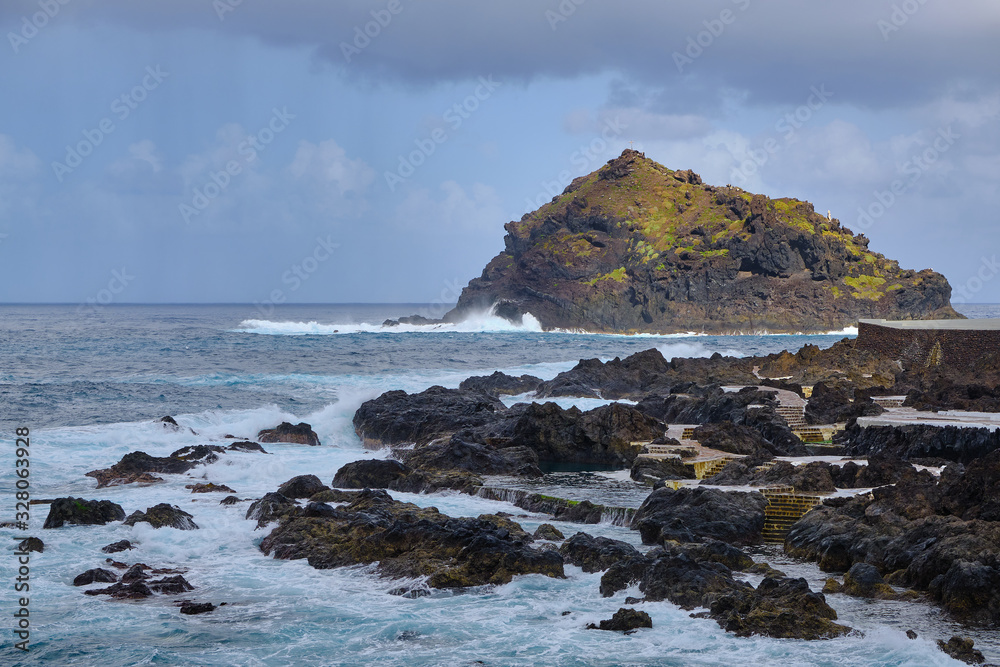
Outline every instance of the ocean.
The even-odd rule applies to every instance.
[[[399,582],[380,578],[367,567],[317,571],[302,561],[275,561],[257,548],[266,532],[243,518],[247,505],[220,506],[221,494],[192,494],[184,485],[203,480],[231,486],[240,498],[258,498],[297,474],[316,474],[328,485],[339,467],[353,460],[387,456],[362,449],[350,421],[360,403],[392,388],[415,392],[436,384],[453,387],[468,376],[502,371],[550,378],[586,358],[612,359],[654,347],[668,357],[764,354],[811,344],[827,347],[846,335],[622,336],[543,332],[529,321],[519,328],[487,314],[457,326],[385,328],[382,320],[434,309],[434,305],[284,305],[265,312],[252,306],[216,305],[14,305],[0,306],[0,491],[5,522],[15,514],[15,430],[30,430],[30,494],[34,500],[67,496],[113,500],[130,513],[166,501],[190,512],[201,529],[190,531],[113,524],[42,530],[48,506],[31,505],[30,530],[0,529],[7,556],[0,559],[0,664],[9,665],[608,665],[945,665],[958,664],[937,650],[933,640],[959,633],[973,637],[989,659],[1000,662],[1000,642],[990,633],[962,629],[930,605],[829,597],[841,620],[859,631],[849,637],[817,642],[737,637],[666,602],[646,604],[654,627],[629,636],[585,629],[586,624],[610,617],[635,590],[602,599],[598,591],[599,576],[568,565],[566,580],[524,575],[508,585],[408,599],[388,594]],[[230,434],[247,438],[282,421],[311,423],[323,446],[264,445],[269,454],[235,453],[157,485],[96,488],[86,471],[109,467],[131,450],[162,457],[183,446],[209,443]],[[180,569],[196,589],[181,597],[227,604],[202,616],[182,616],[166,596],[126,602],[87,596],[71,582],[80,572],[105,565],[101,546],[123,539],[139,543],[137,549],[114,555],[119,560]],[[637,505],[647,491],[619,472],[551,473],[545,487],[599,502]],[[508,511],[530,531],[549,519],[506,503],[449,492],[423,495],[392,492],[393,496],[458,517]],[[44,539],[45,551],[30,558],[30,651],[15,649],[17,564],[10,545],[27,534]],[[771,546],[754,553],[819,589],[825,577],[814,565],[791,561]],[[594,525],[559,524],[566,535],[582,530],[639,544],[638,534],[610,522]],[[960,310],[976,318],[1000,314],[997,306],[965,306]],[[595,399],[557,399],[559,404],[587,409],[604,403]],[[173,433],[154,420],[171,414],[182,427]],[[919,632],[916,641],[905,638],[908,628]]]

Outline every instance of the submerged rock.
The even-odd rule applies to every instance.
[[[22,552],[33,552],[44,553],[44,543],[40,538],[34,537],[27,537],[18,543],[16,550]]]
[[[136,547],[128,540],[123,540],[107,545],[100,550],[104,553],[117,553],[128,550],[132,550]]]
[[[260,499],[252,502],[246,513],[245,518],[249,520],[257,520],[257,528],[261,528],[269,523],[280,519],[298,509],[298,505],[292,500],[279,493],[271,492]]]
[[[96,582],[109,583],[113,583],[118,581],[118,577],[112,572],[108,570],[100,568],[96,568],[85,571],[81,574],[76,576],[73,581],[73,586],[85,586]]]
[[[194,530],[200,528],[193,520],[193,516],[177,507],[163,502],[147,509],[145,512],[136,510],[124,521],[125,525],[133,526],[140,522],[147,522],[154,528],[170,527],[182,530]]]
[[[197,603],[189,601],[183,601],[180,606],[180,613],[187,615],[195,615],[212,612],[217,608],[213,603]]]
[[[121,506],[108,500],[85,500],[81,498],[66,497],[56,499],[51,502],[48,515],[43,526],[43,529],[58,528],[67,523],[82,525],[103,525],[110,522],[125,520],[125,513]]]
[[[211,483],[198,483],[184,486],[192,491],[192,493],[201,493],[218,492],[235,493],[235,491],[229,487],[223,484],[218,485],[210,482]]]
[[[648,613],[628,608],[621,608],[609,619],[600,621],[598,625],[589,624],[586,629],[596,629],[610,631],[619,631],[627,633],[638,628],[652,628],[652,621]]]
[[[94,477],[98,483],[97,488],[140,482],[158,481],[158,479],[147,474],[155,473],[178,474],[186,472],[197,465],[196,461],[184,459],[175,456],[165,457],[153,457],[141,451],[127,453],[120,461],[109,468],[87,472],[85,476]]]

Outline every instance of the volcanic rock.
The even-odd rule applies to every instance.
[[[302,422],[294,426],[288,422],[283,422],[274,428],[261,430],[257,435],[257,439],[262,443],[287,443],[317,446],[321,444],[317,435],[313,430],[310,424]]]
[[[638,628],[652,628],[652,622],[648,613],[628,608],[621,608],[609,619],[600,621],[598,625],[588,624],[587,629],[597,629],[609,631],[619,631],[627,633]]]
[[[104,553],[117,553],[128,550],[134,549],[136,547],[128,540],[120,540],[120,541],[107,545],[100,550]]]
[[[198,529],[198,525],[193,520],[193,516],[177,507],[163,502],[147,509],[143,512],[137,510],[124,520],[125,525],[133,526],[140,522],[147,522],[154,528],[170,527],[182,530],[191,530]]]
[[[125,520],[125,513],[121,506],[108,500],[85,500],[81,498],[66,497],[53,500],[43,528],[59,528],[66,523],[84,525],[103,525],[109,522]]]
[[[594,572],[606,570],[618,561],[639,557],[640,553],[632,546],[625,542],[604,537],[595,537],[583,532],[578,532],[563,543],[559,550],[567,562],[582,568],[584,572]]]
[[[542,382],[540,378],[526,374],[519,377],[510,376],[500,371],[496,371],[490,376],[476,376],[470,377],[460,383],[459,390],[474,391],[496,397],[504,395],[517,395],[535,391]]]
[[[409,394],[403,391],[390,391],[362,404],[354,415],[353,422],[356,432],[366,446],[372,448],[409,443],[423,444],[465,428],[479,426],[494,420],[506,408],[499,400],[476,391],[468,391],[434,386],[418,394]]]
[[[555,577],[563,577],[562,557],[553,550],[536,550],[515,539],[507,529],[486,518],[451,518],[432,508],[420,508],[412,504],[395,501],[383,490],[363,490],[348,506],[333,508],[321,516],[289,515],[261,543],[261,551],[280,559],[306,558],[311,566],[322,569],[375,562],[382,575],[393,577],[428,577],[427,582],[431,588],[461,588],[478,585],[507,583],[517,574],[537,573]]]
[[[26,552],[33,552],[44,553],[44,543],[40,538],[34,537],[27,537],[19,542],[15,551]]]
[[[107,486],[133,483],[140,481],[156,480],[158,478],[142,477],[146,473],[155,473],[178,474],[186,472],[197,465],[197,462],[173,456],[167,457],[153,457],[141,451],[125,454],[121,460],[110,468],[87,472],[86,476],[94,477],[98,482],[97,488],[102,488]]]
[[[729,493],[714,489],[695,487],[675,490],[664,488],[653,491],[639,507],[632,520],[632,528],[639,530],[643,544],[659,544],[664,540],[674,540],[680,542],[697,542],[712,539],[735,544],[751,544],[759,542],[764,523],[764,507],[768,501],[759,493]]]
[[[329,489],[316,475],[299,475],[288,480],[278,488],[278,493],[290,499],[309,498],[318,493]]]
[[[108,570],[100,568],[95,568],[86,571],[81,574],[76,576],[73,581],[73,586],[85,586],[96,582],[111,583],[117,582],[118,578],[115,574]]]

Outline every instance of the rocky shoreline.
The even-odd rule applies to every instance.
[[[416,598],[434,589],[461,589],[504,584],[523,574],[562,578],[568,565],[603,574],[596,595],[609,596],[634,586],[642,595],[594,628],[631,632],[646,626],[649,617],[633,607],[669,601],[740,636],[822,639],[848,634],[828,594],[936,605],[968,627],[1000,628],[1000,449],[994,433],[978,429],[858,426],[857,418],[881,414],[880,396],[906,396],[905,403],[961,401],[984,375],[939,368],[907,368],[859,349],[846,339],[825,350],[807,345],[798,352],[751,358],[665,359],[655,349],[611,361],[586,360],[551,380],[501,374],[469,378],[457,388],[433,387],[415,394],[392,390],[359,406],[352,423],[362,444],[382,454],[343,465],[327,484],[315,475],[299,475],[239,511],[265,533],[259,551],[276,559],[304,559],[316,569],[369,565],[377,575],[407,581],[394,592]],[[493,476],[539,481],[546,466],[566,463],[618,468],[652,489],[639,507],[615,507],[490,486]],[[250,451],[267,454],[257,442],[233,437],[231,443],[189,446],[162,458],[132,451],[110,467],[88,473],[100,488],[124,484],[151,485],[204,464]],[[817,504],[789,527],[782,549],[790,556],[812,562],[832,575],[820,591],[749,556],[745,550],[765,541],[770,491],[815,496]],[[130,513],[108,500],[52,499],[45,528],[114,522],[199,531],[198,518],[166,502]],[[182,595],[196,588],[180,573],[107,559],[122,575],[101,566],[85,571],[73,582],[89,594],[125,599]],[[392,493],[436,493],[444,490],[509,502],[528,512],[549,515],[554,522],[529,535],[512,516],[497,513],[461,518],[393,498]],[[612,522],[636,530],[644,548],[580,532],[566,539],[558,524]],[[256,434],[259,441],[323,446],[308,424],[283,424]],[[828,423],[837,427],[835,441],[821,445],[845,457],[798,461],[810,451],[800,435]],[[623,400],[585,411],[542,400],[569,396]],[[941,641],[942,649],[975,658],[975,649],[957,636]],[[217,603],[175,600],[185,614],[212,612]],[[232,492],[227,486],[210,482],[187,485],[191,493]],[[720,465],[712,469],[695,465],[708,451]],[[798,399],[801,419],[788,417],[789,396]],[[507,405],[498,397],[522,394],[534,400]],[[106,547],[106,554],[129,550],[127,542]],[[744,580],[747,573],[764,577],[754,586]],[[686,428],[680,439],[669,436],[679,425]],[[229,494],[222,505],[244,502]]]

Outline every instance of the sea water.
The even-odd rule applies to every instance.
[[[819,642],[736,637],[666,602],[641,605],[652,617],[654,627],[628,636],[584,628],[612,615],[636,589],[603,599],[598,592],[599,576],[567,565],[565,579],[523,575],[507,585],[408,599],[388,594],[401,582],[382,579],[367,566],[317,571],[303,561],[276,561],[260,553],[259,544],[268,531],[243,518],[248,503],[220,506],[221,494],[191,494],[185,485],[206,481],[231,486],[240,498],[258,498],[297,474],[315,474],[328,484],[339,467],[351,461],[388,455],[363,449],[350,422],[359,404],[389,389],[420,391],[435,384],[453,388],[467,376],[501,371],[551,378],[586,358],[612,359],[654,347],[666,356],[757,355],[814,344],[829,347],[844,334],[809,336],[619,336],[543,331],[529,318],[520,328],[487,314],[457,326],[383,327],[382,320],[415,312],[416,306],[284,306],[263,314],[250,306],[1,306],[0,317],[0,520],[12,520],[15,510],[14,429],[30,428],[30,495],[36,499],[70,496],[116,501],[129,513],[167,501],[192,514],[200,530],[153,529],[147,524],[41,528],[48,506],[31,505],[30,531],[0,529],[5,556],[0,559],[0,665],[471,665],[809,665],[958,665],[937,650],[933,640],[959,632],[973,637],[990,660],[1000,660],[1000,649],[992,633],[963,630],[931,605],[859,601],[838,594],[828,599],[856,634]],[[229,435],[249,439],[282,421],[311,423],[323,446],[264,445],[268,453],[228,453],[215,462],[151,486],[119,486],[97,490],[87,471],[108,467],[132,450],[162,457],[183,446],[210,443]],[[123,538],[138,544],[137,549],[112,555],[117,561],[180,569],[196,589],[182,596],[123,601],[87,596],[71,582],[84,570],[107,565],[101,547]],[[552,470],[538,488],[570,497],[635,507],[647,492],[620,472]],[[509,511],[529,532],[550,519],[499,501],[449,492],[392,496],[458,517]],[[45,551],[30,558],[30,651],[14,649],[17,565],[11,545],[29,533],[45,540]],[[819,589],[825,576],[814,565],[791,560],[773,548],[761,548],[756,555]],[[637,533],[608,521],[597,525],[558,524],[567,537],[579,529],[640,545]],[[171,601],[182,598],[226,604],[208,615],[182,616]],[[556,402],[588,409],[604,401],[560,398]],[[182,427],[172,432],[155,420],[169,413]],[[969,307],[970,315],[992,316],[997,309]],[[921,635],[916,641],[904,636],[911,627]]]

